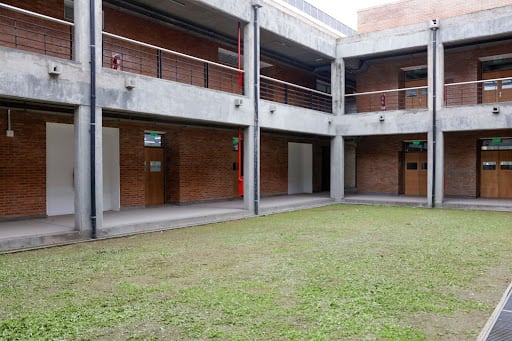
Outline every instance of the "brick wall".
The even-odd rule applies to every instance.
[[[22,216],[46,216],[46,121],[60,123],[72,123],[72,116],[55,116],[11,110],[11,124],[15,134],[14,138],[6,137],[5,132],[7,128],[7,111],[0,108],[0,157],[1,161],[0,166],[0,218],[12,218]]]
[[[358,11],[358,32],[359,34],[424,22],[436,18],[444,18],[453,17],[493,8],[510,5],[510,0],[488,0],[484,1],[474,0],[453,0],[449,1],[437,0],[431,0],[427,1],[421,0],[404,0],[380,6],[377,6]]]
[[[463,196],[474,197],[478,195],[479,191],[479,164],[478,160],[479,154],[479,142],[481,138],[506,137],[512,135],[512,130],[502,130],[498,131],[489,131],[467,132],[449,133],[445,134],[445,196]]]
[[[368,68],[364,71],[356,75],[356,91],[360,93],[381,90],[396,89],[404,87],[402,78],[403,72],[401,68],[424,65],[428,64],[426,54],[424,57],[410,56],[403,58],[368,62]],[[377,94],[356,96],[357,112],[381,111],[380,99],[382,94]],[[403,96],[400,100],[400,93],[396,92],[390,92],[385,94],[386,98],[386,110],[396,110],[403,107]]]
[[[363,137],[357,146],[356,153],[356,175],[357,189],[359,193],[374,193],[399,194],[402,181],[401,176],[401,170],[400,153],[403,149],[402,144],[403,140],[426,140],[426,135],[419,134],[417,135],[395,135],[369,136]]]

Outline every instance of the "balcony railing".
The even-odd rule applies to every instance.
[[[507,102],[512,101],[512,78],[498,78],[494,79],[475,81],[462,82],[445,84],[445,106],[448,107],[478,104],[488,103]]]
[[[192,85],[238,94],[243,94],[243,70],[220,64],[167,49],[109,33],[103,31],[103,67],[169,80]]]
[[[421,87],[415,87],[396,89],[374,91],[349,94],[345,94],[345,110],[346,114],[395,110],[405,110],[424,109],[428,107],[428,86],[423,86]]]
[[[8,47],[65,59],[73,60],[73,23],[40,14],[1,3],[0,4],[0,45]]]
[[[260,78],[260,98],[271,101],[320,111],[330,113],[332,113],[332,94],[327,93],[275,79],[262,75]]]

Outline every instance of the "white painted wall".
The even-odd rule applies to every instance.
[[[73,166],[74,162],[74,127],[70,124],[52,123],[46,122],[46,192],[47,214],[49,216],[61,215],[74,213],[74,170]],[[103,192],[104,210],[120,210],[120,182],[119,159],[119,130],[116,128],[103,128]]]
[[[293,143],[291,141],[288,145],[288,194],[308,193],[312,193],[313,189],[313,153],[312,144]]]

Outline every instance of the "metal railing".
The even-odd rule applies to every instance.
[[[103,32],[103,67],[169,80],[192,85],[238,94],[243,94],[243,70],[188,55],[106,32]]]
[[[73,23],[51,17],[12,6],[0,3],[0,45],[3,46],[65,59],[73,60]]]
[[[428,108],[428,86],[422,86],[420,87],[414,87],[397,89],[393,89],[365,92],[349,94],[345,94],[345,113],[347,114],[382,111],[393,110],[404,110],[423,109]]]
[[[445,84],[444,105],[448,107],[468,105],[488,103],[507,102],[512,101],[512,78],[496,78],[494,79],[489,79],[476,81],[472,81],[452,83]]]
[[[332,94],[327,93],[279,80],[261,75],[260,78],[260,98],[266,100],[320,111],[330,113],[332,113]]]

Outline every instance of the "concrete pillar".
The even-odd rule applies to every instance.
[[[429,110],[431,118],[431,124],[428,133],[428,187],[427,191],[429,207],[435,207],[437,203],[442,203],[443,199],[444,165],[444,145],[438,146],[443,143],[442,131],[440,125],[439,114],[443,107],[444,95],[444,47],[441,41],[441,36],[438,28],[430,32],[431,41],[428,44],[428,60]],[[434,88],[436,97],[434,97]],[[437,191],[441,188],[441,192]],[[440,141],[437,140],[440,136]]]
[[[90,141],[89,126],[91,110],[89,106],[79,106],[75,111],[74,121],[75,143],[74,148],[75,152],[74,169],[75,205],[75,229],[79,231],[85,236],[90,236],[91,225],[90,176]]]
[[[89,1],[74,1],[74,51],[75,61],[81,63],[83,70],[90,70],[90,8]],[[95,25],[96,29],[95,36],[97,71],[101,71],[102,53],[102,26],[103,22],[102,5],[102,0],[95,0]]]
[[[91,226],[91,148],[90,130],[91,108],[91,103],[89,102],[78,107],[75,111],[74,127],[75,131],[75,152],[74,171],[75,177],[74,181],[75,187],[75,228],[85,236],[90,236]],[[82,65],[82,70],[90,71],[91,60],[90,27],[90,9],[88,1],[74,1],[75,30],[74,35],[75,39],[74,46],[75,60]],[[102,154],[102,111],[101,107],[95,107],[95,119],[96,123],[94,127],[96,136],[95,149],[96,158],[95,162],[96,224],[99,229],[103,225],[103,189]],[[100,72],[102,67],[101,63],[102,59],[102,0],[95,0],[95,44],[96,72]]]
[[[357,143],[354,141],[345,141],[344,145],[345,149],[344,166],[344,187],[345,193],[354,193],[357,191],[356,184],[356,153]]]
[[[344,94],[345,92],[345,66],[343,58],[338,58],[331,63],[331,82],[332,104],[333,115],[343,115],[345,112]]]
[[[436,168],[435,189],[436,193],[435,200],[435,207],[441,207],[443,203],[444,199],[444,185],[445,181],[444,174],[445,153],[444,140],[444,134],[441,129],[437,129],[436,148]]]
[[[259,90],[260,51],[260,47],[258,42],[259,28],[255,28],[254,22],[255,18],[255,11],[254,6],[260,6],[259,2],[254,0],[251,9],[251,22],[244,26],[244,92],[251,109],[253,107],[254,123],[244,129],[244,160],[243,164],[244,170],[244,207],[252,213],[257,215],[260,197],[260,172],[259,168],[260,160],[260,130],[256,113],[259,106],[259,92],[255,87],[256,83]]]
[[[330,196],[336,201],[341,201],[344,197],[344,159],[345,155],[344,144],[344,140],[342,136],[339,135],[331,138],[331,192]]]

